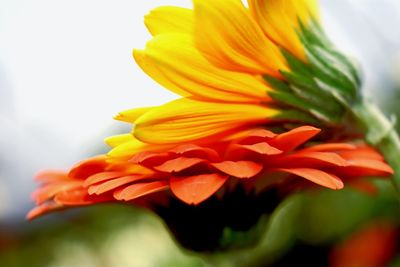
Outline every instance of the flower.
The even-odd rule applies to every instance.
[[[350,183],[360,183],[360,179],[370,175],[387,176],[393,172],[379,153],[362,143],[358,144],[343,129],[343,121],[350,104],[357,99],[359,86],[358,74],[353,65],[328,42],[319,25],[316,1],[250,0],[248,9],[238,0],[194,0],[194,10],[175,7],[159,7],[146,16],[145,23],[153,36],[144,50],[134,50],[133,55],[139,66],[156,81],[181,97],[164,105],[127,110],[117,114],[116,119],[132,124],[133,132],[107,138],[106,141],[112,148],[108,154],[95,157],[79,163],[68,172],[44,171],[36,177],[42,185],[33,195],[38,206],[27,215],[31,219],[50,211],[68,207],[114,201],[132,202],[152,206],[152,202],[167,201],[171,194],[188,205],[198,205],[222,191],[228,191],[232,184],[238,183],[248,191],[259,191],[285,184],[282,188],[293,189],[300,186],[294,177],[298,176],[322,186],[333,189],[343,189],[343,178]],[[314,138],[321,130],[315,126],[323,127],[325,137]]]
[[[207,145],[185,144],[173,146],[163,150],[148,150],[137,153],[128,159],[112,158],[102,155],[83,161],[66,173],[52,170],[39,173],[36,178],[43,186],[32,194],[38,206],[27,215],[31,219],[44,213],[62,208],[105,202],[121,201],[134,202],[145,205],[165,198],[172,194],[182,201],[190,205],[198,205],[223,188],[229,191],[229,185],[232,181],[243,183],[244,188],[262,190],[269,186],[293,180],[293,176],[299,176],[320,185],[333,189],[340,189],[344,186],[341,178],[355,181],[366,176],[385,176],[391,174],[392,170],[375,150],[366,146],[347,143],[326,143],[300,147],[317,134],[320,130],[310,126],[302,126],[281,134],[277,134],[262,128],[251,129]],[[160,191],[164,194],[149,199],[145,197]],[[276,172],[287,175],[276,176]]]

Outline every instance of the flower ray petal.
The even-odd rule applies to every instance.
[[[296,175],[304,178],[322,186],[332,189],[336,190],[341,189],[345,186],[344,185],[341,179],[340,179],[336,176],[320,170],[308,168],[281,168],[277,170],[280,171]]]
[[[219,170],[224,173],[238,178],[250,178],[255,176],[261,172],[263,168],[263,165],[255,162],[249,161],[223,161],[225,162],[216,163],[212,163],[211,165]]]
[[[240,0],[194,0],[195,24],[194,23],[196,45],[210,61],[216,65],[230,70],[263,74],[269,74],[280,77],[279,70],[287,70],[285,61],[277,46],[270,40],[266,37],[249,12],[243,5]]]
[[[118,200],[120,200],[129,201],[146,195],[168,189],[168,183],[164,181],[155,181],[157,182],[143,183],[139,183],[131,185],[123,189],[114,192],[114,198]]]
[[[217,191],[221,188],[228,178],[226,176],[218,174],[204,174],[200,175],[192,176],[181,178],[171,178],[170,183],[171,190],[174,194],[177,197],[187,204],[192,204],[196,205],[200,203],[208,198]]]
[[[144,22],[147,27],[149,31],[152,35],[158,35],[158,34],[174,32],[185,33],[191,34],[193,32],[194,18],[193,10],[188,9],[180,7],[168,6],[162,6],[151,10],[149,14],[145,16]]]

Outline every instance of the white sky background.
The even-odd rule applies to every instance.
[[[0,217],[23,214],[27,208],[30,193],[34,187],[31,176],[39,169],[48,167],[65,168],[103,146],[102,139],[121,124],[112,120],[113,115],[122,110],[135,107],[161,104],[176,97],[163,89],[144,74],[134,63],[131,54],[133,48],[142,48],[150,37],[143,24],[143,16],[154,7],[165,5],[191,6],[190,0],[114,0],[0,0],[0,179]],[[387,33],[387,20],[399,18],[400,0],[322,0],[324,22],[331,36],[340,47],[361,59],[364,64],[386,60],[382,56],[380,38],[399,37],[388,41],[398,45],[400,35],[397,29],[389,28],[396,31]],[[373,86],[375,69],[366,69],[368,85]],[[385,37],[376,37],[374,27],[383,28]],[[369,54],[370,58],[363,57]],[[366,23],[365,16],[369,18]]]

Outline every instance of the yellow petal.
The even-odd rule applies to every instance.
[[[318,9],[317,0],[249,0],[249,7],[253,15],[267,36],[273,40],[279,45],[283,47],[294,55],[303,60],[305,60],[305,54],[304,49],[296,32],[296,29],[299,29],[299,25],[298,20],[300,20],[306,25],[310,24],[311,18],[318,19]]]
[[[155,107],[145,107],[143,108],[138,108],[127,110],[120,112],[119,113],[119,114],[114,117],[114,119],[130,123],[134,123],[136,119],[153,108]]]
[[[125,158],[129,158],[140,152],[147,151],[162,151],[166,149],[172,148],[172,146],[164,145],[153,144],[149,144],[142,142],[138,140],[130,134],[133,137],[129,139],[131,140],[126,141],[128,139],[124,140],[124,137],[121,137],[120,141],[125,141],[125,142],[122,142],[116,146],[111,150],[108,152],[108,156],[113,157],[121,158],[121,157]],[[117,137],[111,137],[111,140],[109,137],[106,143],[117,144],[112,142],[114,142],[119,138]]]
[[[110,146],[111,147],[115,147],[124,143],[134,140],[134,138],[132,134],[130,133],[126,134],[122,134],[109,137],[108,137],[104,140],[106,144]]]
[[[135,49],[133,52],[133,56],[137,64],[141,67],[144,72],[164,87],[177,94],[184,97],[189,96],[191,95],[177,86],[164,75],[153,61],[148,59],[144,51],[138,50]]]
[[[195,16],[194,33],[196,45],[210,61],[219,66],[231,70],[255,73],[269,74],[279,76],[278,70],[287,70],[285,61],[278,48],[272,41],[267,38],[248,10],[244,6],[241,0],[194,0],[194,10]]]
[[[163,144],[179,143],[203,139],[211,140],[216,139],[240,128],[259,124],[263,124],[269,121],[271,117],[277,115],[279,111],[260,105],[238,104],[228,104],[213,102],[206,102],[198,101],[188,98],[183,98],[168,103],[162,106],[157,107],[141,116],[136,122],[136,126],[133,133],[136,138],[146,143]]]
[[[257,103],[264,102],[270,99],[267,95],[267,91],[271,90],[261,77],[251,74],[229,71],[217,67],[204,58],[200,52],[195,48],[192,36],[185,34],[174,34],[169,33],[156,36],[146,45],[145,56],[146,60],[153,61],[149,64],[156,66],[163,76],[182,90],[193,96],[206,100],[216,101],[245,102]],[[153,77],[156,81],[158,76]]]
[[[164,6],[153,9],[148,15],[145,16],[145,23],[149,31],[153,35],[157,35],[162,33],[173,32],[188,33],[192,33],[193,29],[193,11],[189,9],[179,7],[167,6]]]

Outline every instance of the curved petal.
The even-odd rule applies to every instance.
[[[98,195],[103,194],[107,192],[115,189],[124,185],[142,180],[148,178],[138,175],[128,175],[130,176],[125,176],[117,178],[95,185],[91,185],[88,189],[88,193],[91,195],[95,194]]]
[[[103,172],[97,173],[88,177],[84,182],[82,186],[87,187],[91,185],[109,180],[120,177],[124,176],[124,172],[114,171],[111,171],[107,172]]]
[[[135,140],[134,136],[130,133],[126,134],[124,134],[116,135],[105,138],[104,142],[108,145],[113,148],[128,142]]]
[[[37,204],[41,204],[48,200],[52,198],[58,193],[64,191],[68,191],[73,189],[82,187],[82,180],[77,180],[71,179],[67,181],[58,182],[47,185],[38,189],[32,193],[32,197],[35,201]]]
[[[102,172],[104,171],[107,166],[106,160],[106,156],[104,155],[100,155],[85,160],[80,162],[71,168],[68,174],[69,177],[73,179],[85,179],[90,176],[97,173]]]
[[[191,95],[179,87],[172,81],[166,77],[158,67],[152,60],[148,59],[144,51],[134,49],[133,52],[133,56],[136,62],[146,74],[159,83],[159,84],[173,92],[181,96],[186,97]]]
[[[149,31],[152,35],[156,35],[164,33],[173,32],[187,33],[190,34],[193,32],[194,17],[193,10],[188,9],[180,7],[170,6],[161,6],[150,11],[149,15],[146,15],[144,20],[147,27]]]
[[[48,169],[50,170],[45,170],[41,171],[36,174],[35,173],[34,179],[39,182],[44,183],[50,183],[54,181],[68,180],[70,179],[65,171],[59,170],[52,170]]]
[[[278,47],[270,40],[266,37],[261,29],[240,0],[194,0],[195,23],[194,28],[195,43],[199,50],[213,63],[221,67],[231,70],[262,74],[269,74],[280,77],[279,70],[287,70],[285,61]]]
[[[360,147],[356,147],[356,149],[344,151],[340,151],[340,155],[345,158],[350,160],[353,159],[369,159],[379,161],[384,161],[384,158],[379,152],[372,148],[367,146],[358,146]]]
[[[170,154],[167,152],[160,152],[144,151],[134,155],[129,161],[134,162],[132,163],[140,164],[144,166],[151,166],[158,165],[164,162],[170,158]]]
[[[223,161],[225,162],[215,163],[210,164],[213,166],[222,172],[223,172],[229,175],[239,178],[250,178],[255,176],[260,173],[263,168],[263,165],[255,162],[249,161]]]
[[[315,183],[334,190],[343,189],[344,185],[341,179],[340,179],[336,176],[320,170],[308,168],[282,168],[276,170],[296,175],[302,177]]]
[[[170,152],[181,155],[182,156],[199,158],[206,159],[209,161],[215,161],[220,159],[220,157],[217,151],[208,147],[203,147],[193,144],[185,144],[176,147],[170,150]]]
[[[266,142],[255,143],[257,144],[247,145],[235,144],[231,147],[233,151],[238,150],[244,150],[249,151],[262,155],[276,155],[281,154],[284,152],[283,151],[274,147],[270,145]]]
[[[144,107],[142,108],[137,108],[123,111],[119,112],[119,114],[114,117],[114,119],[130,123],[134,123],[136,119],[145,113],[149,111],[155,107]]]
[[[354,159],[348,160],[349,164],[347,168],[344,169],[344,172],[350,176],[386,176],[390,175],[394,173],[394,170],[386,163],[382,161],[378,160],[370,159],[356,158]]]
[[[283,157],[282,163],[283,163],[287,166],[312,166],[314,167],[329,164],[327,165],[332,165],[342,167],[348,166],[349,163],[343,158],[339,154],[331,152],[321,152],[307,151],[304,151],[296,153]]]
[[[221,188],[228,178],[225,176],[218,174],[203,174],[201,175],[186,177],[172,178],[170,181],[170,186],[171,190],[175,195],[177,197],[183,201],[188,204],[192,204],[196,205],[204,201]]]
[[[30,210],[26,216],[26,217],[28,220],[32,220],[40,216],[50,212],[53,211],[59,210],[65,207],[62,204],[54,202],[47,202],[35,207],[31,210]]]
[[[284,133],[280,134],[273,139],[269,141],[269,144],[281,150],[285,151],[289,151],[294,149],[301,145],[319,133],[321,130],[317,128],[310,126],[301,126]]]
[[[342,151],[353,150],[357,148],[354,144],[342,143],[322,143],[324,144],[319,144],[310,146],[303,149],[303,151],[307,151],[324,152],[335,152]]]
[[[168,189],[168,183],[164,181],[155,181],[157,182],[141,183],[134,184],[120,190],[115,191],[113,195],[115,199],[120,200],[129,201],[140,197],[146,195]]]
[[[136,122],[136,126],[133,133],[135,137],[144,142],[155,144],[164,144],[179,143],[202,139],[224,133],[244,126],[269,122],[271,118],[280,112],[260,105],[234,104],[229,104],[208,102],[196,101],[192,99],[184,98],[173,101],[154,109],[140,117]]]
[[[318,17],[318,9],[316,0],[249,0],[249,8],[255,19],[261,27],[266,35],[279,45],[283,47],[297,57],[303,60],[306,59],[304,48],[300,40],[296,31],[299,30],[299,20],[306,25],[310,22],[312,18],[317,19]]]
[[[173,159],[169,160],[158,166],[157,166],[153,168],[159,171],[171,173],[175,173],[180,172],[199,164],[202,163],[206,162],[206,160],[198,158],[193,158],[180,157]]]
[[[111,157],[122,158],[128,158],[133,156],[138,153],[145,151],[162,151],[164,150],[172,147],[171,145],[153,144],[149,144],[142,142],[138,140],[131,134],[132,138],[125,142],[121,143],[113,148],[113,149],[109,151],[107,155]],[[114,140],[110,138],[106,139],[107,143],[111,143],[116,140]]]
[[[60,203],[66,206],[82,206],[87,205],[104,202],[112,201],[112,197],[110,195],[92,196],[89,195],[86,188],[77,188],[77,189],[69,191],[62,191],[57,194],[54,199],[55,202]]]
[[[219,68],[211,64],[195,47],[191,36],[183,34],[161,34],[149,41],[144,52],[146,61],[152,61],[151,65],[155,65],[165,78],[190,95],[209,101],[246,102],[260,103],[270,100],[266,92],[273,90],[259,77],[251,74],[230,71]],[[161,83],[158,79],[159,75],[152,78]]]

